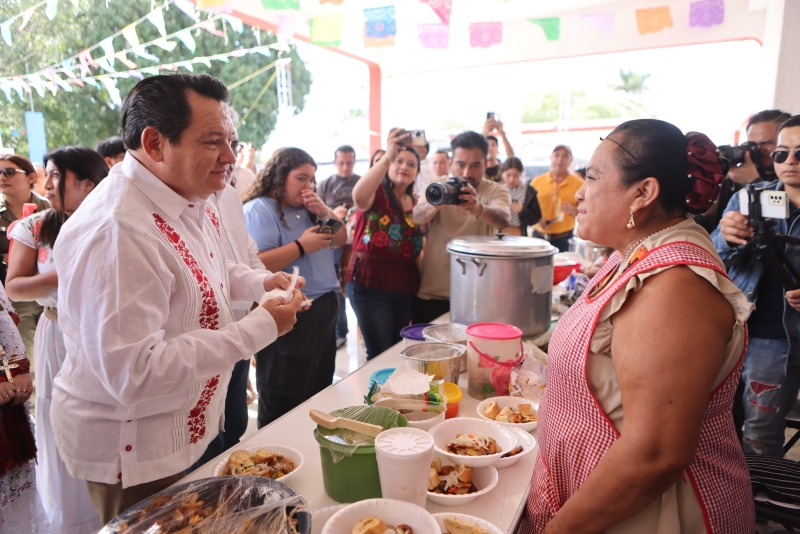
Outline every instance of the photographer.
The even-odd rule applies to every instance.
[[[747,258],[731,265],[728,270],[732,280],[756,307],[748,319],[749,341],[737,397],[743,414],[736,414],[738,405],[734,404],[734,418],[738,430],[743,426],[743,447],[745,452],[777,457],[783,457],[785,418],[795,402],[800,384],[800,347],[796,343],[800,330],[800,290],[786,291],[773,273],[767,271],[763,263],[750,254]],[[796,223],[800,210],[800,160],[800,116],[795,116],[783,123],[777,131],[777,148],[771,155],[778,180],[764,184],[764,191],[786,191],[791,209],[789,219],[777,221],[774,232],[800,237],[800,224]],[[721,258],[726,262],[736,255],[747,251],[743,249],[755,234],[754,230],[748,223],[748,217],[741,213],[739,195],[733,195],[718,226],[711,236]],[[788,244],[785,249],[786,254],[795,267],[800,267],[800,246]]]
[[[743,157],[740,164],[736,157],[731,163],[731,167],[722,185],[718,199],[708,212],[695,218],[696,222],[705,228],[710,233],[716,229],[731,198],[746,184],[755,182],[776,180],[775,170],[770,155],[776,148],[778,129],[782,123],[790,118],[789,114],[780,110],[763,110],[751,116],[746,127],[747,142],[754,145],[751,150],[743,150]],[[755,161],[751,152],[756,150],[756,145],[758,152]],[[721,152],[725,148],[720,146]],[[741,147],[731,147],[736,149]]]
[[[433,186],[443,193],[442,203],[434,205],[426,199],[420,199],[413,211],[413,222],[417,225],[429,224],[425,249],[421,266],[421,282],[419,294],[414,300],[412,314],[412,323],[428,323],[449,311],[450,283],[450,258],[446,248],[448,242],[455,237],[464,236],[492,235],[497,230],[509,226],[511,200],[510,193],[501,185],[484,178],[489,147],[485,138],[476,132],[468,131],[456,136],[451,142],[453,152],[450,170],[453,176],[444,185],[440,182],[430,185],[426,195]],[[454,189],[461,187],[455,194],[449,195]]]

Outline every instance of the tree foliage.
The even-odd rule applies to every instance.
[[[69,2],[61,0],[55,20],[48,20],[42,8],[38,9],[22,32],[16,31],[20,18],[12,26],[13,48],[0,41],[0,76],[24,74],[26,63],[31,73],[57,63],[99,42],[144,16],[161,3],[148,0],[108,0],[108,8],[103,0],[79,0],[77,9]],[[87,86],[83,88],[75,86],[73,92],[60,91],[55,95],[47,91],[42,99],[34,90],[33,97],[35,110],[44,112],[48,148],[76,144],[93,147],[97,142],[113,135],[120,135],[120,108],[112,103],[108,91]],[[276,43],[275,36],[267,32],[258,33],[247,25],[241,35],[225,24],[226,40],[199,28],[191,31],[197,47],[193,54],[181,41],[171,52],[149,45],[147,52],[159,58],[157,62],[128,53],[127,57],[141,68],[255,47],[259,36],[263,45]],[[229,85],[274,62],[279,56],[291,58],[292,96],[296,114],[302,110],[311,84],[311,76],[294,47],[289,47],[287,52],[272,51],[269,57],[258,53],[230,58],[230,62],[211,61],[210,69],[202,63],[192,63],[193,72],[207,72]],[[240,140],[262,145],[275,127],[278,107],[276,85],[272,83],[239,129]],[[12,92],[15,101],[11,105],[0,92],[0,132],[4,144],[23,154],[28,153],[23,112],[31,110],[28,97],[21,103]],[[231,90],[230,103],[241,116],[245,115],[275,70],[271,69]],[[164,11],[166,31],[171,34],[196,23],[173,5]],[[0,22],[35,4],[36,0],[0,0]],[[145,43],[161,37],[156,28],[146,20],[136,26],[140,42]],[[123,96],[134,86],[138,78],[118,78],[118,88]],[[113,39],[114,50],[119,51],[130,47],[121,35]],[[116,60],[114,67],[118,71],[128,71],[128,67]],[[91,51],[95,60],[104,54],[101,49]],[[216,20],[216,29],[223,30],[222,20]]]

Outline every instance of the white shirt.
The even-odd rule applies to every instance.
[[[255,242],[248,233],[246,228],[242,201],[238,191],[229,183],[223,190],[216,193],[211,197],[216,205],[221,222],[222,243],[226,256],[234,262],[249,265],[252,269],[266,272],[266,268],[258,256],[258,248]],[[234,301],[233,306],[235,319],[239,320],[245,316],[248,310],[252,307],[253,301]]]
[[[63,331],[67,357],[53,387],[52,420],[59,452],[71,475],[82,479],[127,487],[171,476],[193,465],[220,430],[231,369],[236,362],[255,353],[277,338],[277,326],[267,310],[258,308],[237,323],[233,316],[231,300],[258,301],[264,292],[263,283],[266,274],[226,260],[220,236],[218,216],[203,199],[186,200],[157,178],[128,153],[82,204],[61,230],[54,252],[59,279],[59,323]]]
[[[256,176],[250,169],[243,167],[238,167],[238,166],[233,169],[231,182],[233,183],[236,190],[240,196],[244,196],[256,180]]]
[[[425,199],[425,190],[429,184],[439,180],[433,168],[432,161],[425,159],[420,161],[420,170],[415,183],[415,192],[418,198]]]

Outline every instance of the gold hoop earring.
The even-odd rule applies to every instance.
[[[630,209],[630,218],[626,226],[629,229],[633,228],[635,225],[635,223],[633,215],[632,206]]]

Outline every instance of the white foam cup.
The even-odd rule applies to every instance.
[[[399,427],[384,431],[375,440],[375,447],[383,499],[395,499],[405,501],[424,508],[427,498],[427,488],[430,468],[434,450],[434,441],[431,435],[420,429],[408,427]]]

